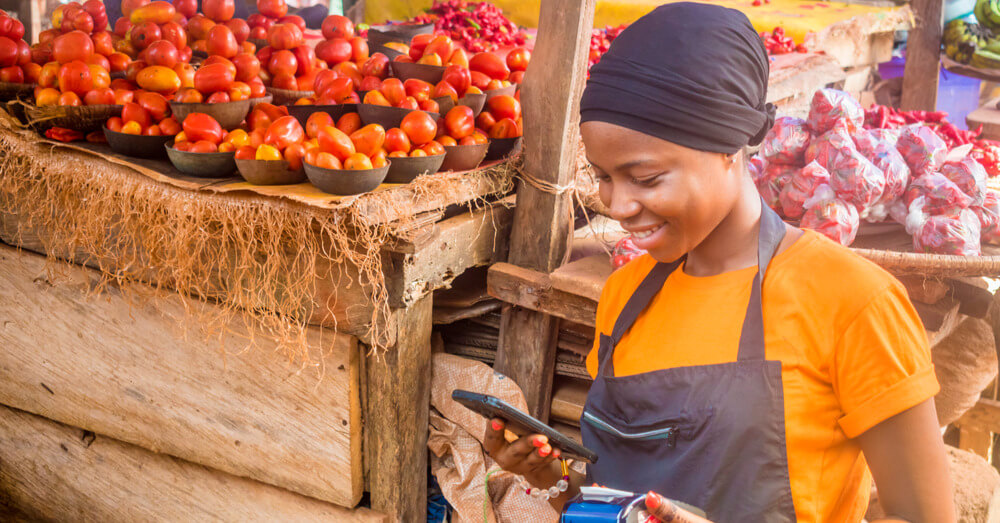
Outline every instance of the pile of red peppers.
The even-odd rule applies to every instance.
[[[783,28],[778,26],[771,32],[763,31],[759,33],[769,55],[774,55],[787,54],[795,52],[804,53],[809,52],[804,43],[800,44],[796,44],[790,36],[786,36]]]
[[[418,15],[412,22],[419,23],[434,23],[436,32],[449,35],[453,40],[460,42],[465,49],[472,52],[491,51],[501,47],[519,46],[524,45],[527,39],[526,33],[507,18],[499,8],[490,2],[472,2],[465,0],[440,0],[435,2],[426,14]]]

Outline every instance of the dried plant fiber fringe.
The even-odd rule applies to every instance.
[[[317,323],[334,328],[347,314],[355,325],[367,325],[366,338],[376,353],[394,342],[385,326],[390,314],[380,251],[384,244],[406,226],[405,201],[389,197],[369,199],[361,212],[349,204],[332,211],[272,198],[185,190],[152,181],[144,175],[94,156],[40,142],[35,135],[0,125],[0,236],[9,243],[43,251],[51,259],[68,259],[101,270],[102,285],[115,284],[127,294],[131,283],[142,281],[161,291],[180,291],[189,314],[184,329],[197,327],[211,338],[229,330],[231,322],[247,322],[250,332],[259,331],[277,343],[281,354],[302,367],[320,365],[306,341],[306,326]],[[448,193],[455,181],[423,177],[411,184],[412,195]],[[488,173],[497,181],[492,196],[507,193],[513,184],[510,168],[501,164]],[[210,308],[192,306],[191,297],[214,300],[218,306]],[[319,282],[333,282],[333,296],[318,296]],[[405,216],[392,222],[377,219],[380,208],[389,216]],[[357,296],[366,296],[369,303],[359,303]],[[338,293],[356,298],[338,300]],[[483,203],[475,201],[465,203],[471,207]]]

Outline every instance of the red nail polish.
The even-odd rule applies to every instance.
[[[547,438],[543,436],[538,436],[532,440],[534,441],[532,442],[535,447],[540,448],[544,446],[547,442]]]
[[[494,431],[498,431],[502,429],[503,429],[503,424],[496,420],[491,420],[491,425]]]
[[[553,451],[553,455],[555,458],[559,458],[561,456],[561,452],[557,449]]]
[[[546,449],[548,448],[544,447],[538,450],[539,455],[544,458],[548,456],[551,451],[551,449]]]
[[[654,510],[660,506],[661,500],[659,496],[651,491],[647,493],[646,504],[649,509]]]

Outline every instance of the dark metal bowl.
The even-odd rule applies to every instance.
[[[374,190],[385,180],[389,169],[389,165],[377,169],[357,170],[346,170],[326,169],[305,163],[305,172],[310,182],[322,191],[331,194],[343,196],[361,194]]]
[[[383,45],[389,42],[400,42],[409,44],[413,37],[419,34],[431,34],[434,30],[434,24],[429,23],[427,24],[388,24],[371,26],[368,31],[367,36],[370,45],[374,46],[379,45]]]
[[[446,153],[444,160],[441,167],[441,171],[464,171],[473,169],[479,165],[484,159],[488,149],[489,144],[444,146]]]
[[[176,150],[172,147],[173,140],[164,146],[171,162],[178,171],[192,176],[208,178],[223,178],[230,177],[236,171],[235,152],[221,153],[196,153]]]
[[[389,158],[389,170],[385,182],[388,183],[408,183],[414,180],[418,176],[424,174],[432,174],[438,172],[445,158],[445,154],[422,157]]]
[[[377,52],[385,55],[389,58],[390,62],[400,55],[401,57],[404,53],[395,49],[389,48],[382,44],[374,44],[372,46],[371,53],[373,54]]]
[[[357,111],[362,121],[366,125],[376,123],[382,126],[387,130],[395,127],[399,127],[404,117],[415,110],[409,109],[368,104],[358,104]],[[426,112],[436,121],[440,117],[439,113]]]
[[[295,117],[299,121],[302,126],[305,126],[310,115],[317,112],[324,112],[330,115],[335,122],[345,114],[356,112],[358,104],[338,104],[334,105],[293,105],[287,106],[290,115]]]
[[[248,182],[255,185],[287,185],[300,183],[306,180],[304,169],[290,170],[287,160],[260,160],[236,159],[235,162],[240,175]]]
[[[162,158],[166,156],[164,145],[174,140],[174,135],[155,136],[135,135],[117,132],[111,130],[103,126],[103,131],[109,146],[115,152],[126,156],[142,158]]]
[[[393,61],[389,63],[393,75],[403,81],[413,78],[420,79],[435,85],[441,81],[446,67],[414,63]]]
[[[482,111],[487,100],[485,93],[479,94],[467,94],[458,100],[457,104],[448,96],[439,97],[433,99],[439,104],[440,114],[446,114],[456,105],[461,105],[469,107],[473,110],[475,116],[478,116]]]
[[[223,129],[231,130],[240,126],[249,112],[251,104],[251,99],[219,103],[184,103],[169,101],[171,111],[178,122],[182,123],[187,116],[192,113],[205,113],[214,118]]]
[[[515,138],[489,139],[489,146],[485,158],[486,161],[498,160],[511,155],[515,155],[520,152],[523,141],[521,137],[513,137]]]

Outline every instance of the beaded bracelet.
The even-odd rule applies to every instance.
[[[521,485],[525,490],[526,495],[540,498],[546,501],[556,498],[564,492],[568,490],[569,484],[569,468],[566,460],[562,459],[560,461],[562,473],[562,478],[553,486],[547,489],[533,488],[527,481],[522,478]]]

